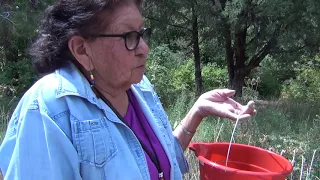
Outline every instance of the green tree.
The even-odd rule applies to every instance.
[[[222,52],[228,69],[229,84],[230,88],[237,90],[236,96],[241,96],[245,78],[256,68],[257,68],[267,55],[275,56],[278,60],[285,61],[281,57],[290,54],[294,54],[298,57],[305,54],[314,55],[319,45],[319,14],[317,10],[320,8],[320,2],[313,0],[301,1],[285,0],[281,1],[273,0],[211,0],[175,1],[171,0],[165,1],[161,0],[159,1],[151,0],[146,3],[146,16],[150,23],[156,30],[158,41],[166,40],[167,43],[174,44],[180,39],[184,37],[187,50],[192,49],[195,63],[195,81],[197,89],[197,94],[202,89],[201,67],[202,55],[212,55],[209,51]],[[214,44],[211,49],[205,46]],[[222,57],[219,53],[216,57]],[[217,58],[210,58],[214,60]]]
[[[179,0],[168,0],[166,1],[162,0],[158,1],[154,0],[149,0],[151,1],[146,1],[144,9],[145,11],[145,17],[149,20],[150,24],[154,27],[155,31],[159,36],[154,38],[159,41],[166,41],[164,43],[170,44],[174,48],[181,49],[188,54],[191,52],[194,58],[194,73],[195,79],[196,95],[198,96],[201,94],[203,87],[202,83],[201,66],[200,34],[199,30],[201,29],[201,23],[199,19],[199,14],[197,9],[198,5],[198,1],[184,0],[185,1]]]
[[[28,1],[20,0],[2,0],[0,4],[0,65],[1,69],[0,80],[0,84],[14,86],[18,94],[23,93],[34,81],[37,77],[35,72],[32,67],[27,51],[28,48],[33,39],[36,35],[38,24],[42,14],[44,13],[44,8],[53,0],[42,1],[32,0]]]

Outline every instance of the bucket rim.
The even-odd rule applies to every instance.
[[[245,174],[250,175],[270,176],[271,175],[287,175],[291,173],[293,169],[292,163],[286,158],[277,153],[274,152],[266,149],[261,148],[256,146],[243,144],[237,143],[232,143],[232,145],[246,147],[254,149],[268,153],[278,157],[279,158],[284,160],[287,162],[285,167],[283,171],[277,172],[257,172],[242,170],[229,167],[213,162],[209,160],[203,156],[198,154],[195,150],[194,144],[195,145],[207,145],[214,144],[229,145],[229,142],[216,142],[212,143],[198,142],[194,142],[189,145],[189,149],[194,152],[198,160],[208,165],[214,166],[216,168],[220,170],[226,171],[228,172]]]

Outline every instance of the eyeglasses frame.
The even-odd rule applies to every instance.
[[[140,32],[136,31],[131,31],[121,34],[103,34],[91,35],[91,37],[120,37],[124,39],[125,41],[125,46],[128,51],[132,51],[136,49],[140,42],[140,38],[143,37],[144,33],[148,31],[150,32],[150,37],[151,35],[151,30],[153,29],[149,28],[143,28]],[[138,38],[136,45],[132,49],[128,48],[127,43],[127,38],[128,34],[133,33],[133,32],[138,34],[139,35]]]

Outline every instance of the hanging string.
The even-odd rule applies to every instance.
[[[242,112],[238,113],[240,112],[237,113],[238,115],[235,125],[233,129],[232,135],[229,143],[228,151],[225,165],[225,172],[228,164],[228,162],[230,153],[232,141],[234,138],[235,131],[239,120],[242,114],[244,114],[244,112]]]

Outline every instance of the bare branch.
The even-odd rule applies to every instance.
[[[270,53],[275,54],[279,54],[294,53],[304,49],[308,47],[308,45],[303,45],[303,46],[292,49],[284,50],[284,49],[276,51],[270,51]]]
[[[274,43],[272,42],[277,41],[273,38],[271,39],[262,46],[254,55],[250,58],[249,63],[245,68],[248,72],[249,71],[254,68],[259,66],[259,65],[264,58],[264,57],[270,53],[271,48],[272,48]]]
[[[176,14],[183,18],[185,21],[189,22],[193,21],[190,19],[185,15],[179,11],[174,9],[173,7],[172,9],[171,3],[169,6],[168,3],[161,3],[161,5],[167,7],[165,8],[169,8],[172,13],[173,11],[175,15]]]
[[[6,20],[10,22],[11,24],[15,26],[15,23],[13,22],[8,18],[0,14],[0,18],[1,17]]]
[[[175,24],[171,24],[166,22],[165,24],[167,25],[181,29],[187,30],[191,32],[192,32],[192,30],[184,26]],[[146,16],[144,17],[150,20],[159,22],[163,22],[163,20],[157,19],[153,17]]]
[[[286,29],[292,22],[292,21],[287,24],[283,25],[283,24],[278,25],[276,29],[274,31],[272,35],[266,43],[251,57],[248,64],[245,69],[248,71],[251,69],[255,68],[255,67],[259,66],[259,65],[266,55],[268,55],[273,47],[275,43],[276,45],[277,39],[281,31]]]
[[[190,19],[185,15],[182,13],[178,11],[173,11],[181,17],[188,22],[191,22],[191,19]]]
[[[256,38],[258,38],[258,37],[260,34],[260,29],[255,35],[254,37],[249,40],[246,44],[246,46],[252,45],[251,44]]]
[[[222,10],[222,6],[221,5],[220,0],[211,0],[215,2],[214,3],[216,7],[218,10]]]

